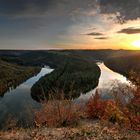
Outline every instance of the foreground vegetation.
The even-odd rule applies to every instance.
[[[9,88],[10,87],[14,88],[18,85],[26,80],[30,77],[36,74],[40,71],[40,68],[38,67],[30,67],[18,66],[20,65],[10,63],[0,60],[0,95],[3,96],[4,92],[6,92]]]
[[[41,110],[36,112],[36,115],[35,122],[37,126],[47,125],[49,127],[56,127],[73,126],[78,124],[79,120],[84,119],[96,120],[100,120],[102,122],[109,122],[113,124],[117,124],[121,127],[129,129],[140,132],[140,85],[136,83],[135,82],[136,87],[131,87],[133,92],[133,96],[131,96],[131,100],[127,102],[126,103],[122,102],[122,98],[121,94],[127,98],[130,94],[120,91],[122,93],[117,95],[116,98],[110,99],[102,99],[98,91],[90,97],[86,104],[82,103],[75,103],[72,101],[63,97],[61,93],[60,92],[60,97],[58,101],[55,97],[55,96],[48,101],[43,102],[43,106]],[[139,76],[139,80],[140,82],[140,78]],[[118,89],[119,91],[119,86]]]
[[[26,129],[14,129],[7,132],[0,132],[0,138],[5,140],[12,139],[18,140],[19,139],[35,139],[37,140],[42,139],[46,140],[50,139],[54,140],[59,139],[57,140],[69,139],[80,140],[93,139],[100,140],[109,139],[116,140],[120,139],[125,140],[123,139],[130,140],[139,140],[140,136],[140,86],[138,81],[140,81],[140,77],[137,76],[137,83],[136,80],[133,81],[136,86],[135,88],[132,87],[133,92],[133,96],[130,101],[124,104],[121,101],[122,96],[116,96],[117,98],[103,100],[100,96],[97,91],[95,95],[91,96],[87,103],[75,103],[68,99],[64,98],[63,93],[59,93],[60,97],[58,101],[55,97],[53,97],[46,101],[42,102],[43,107],[35,112],[36,115],[35,120],[36,128]],[[124,95],[127,97],[129,94]],[[122,92],[121,94],[126,94]],[[133,80],[136,77],[134,76]],[[133,77],[133,75],[130,76]]]
[[[89,61],[82,59],[70,57],[64,63],[64,64],[59,67],[52,72],[51,74],[47,75],[39,80],[32,88],[32,97],[35,99],[39,100],[47,98],[53,94],[57,94],[56,95],[63,91],[65,95],[65,98],[71,99],[80,96],[81,93],[85,93],[93,89],[98,85],[98,81],[100,76],[100,70],[98,66],[94,63],[91,61]]]
[[[116,124],[117,125],[108,124],[108,125],[101,123],[97,121],[92,121],[84,120],[86,121],[82,121],[80,125],[76,127],[72,127],[54,128],[49,128],[45,127],[32,129],[22,130],[24,129],[18,130],[14,129],[6,132],[0,132],[0,139],[5,140],[88,140],[86,139],[91,140],[139,140],[140,134],[134,131],[132,131],[121,128]]]

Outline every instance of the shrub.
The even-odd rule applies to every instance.
[[[134,96],[130,103],[127,104],[127,111],[124,111],[124,113],[128,116],[130,123],[132,129],[138,131],[140,131],[140,91],[138,87],[133,93],[135,94],[133,94]]]
[[[128,119],[124,114],[119,108],[120,107],[118,107],[116,102],[112,100],[108,100],[107,103],[105,110],[104,116],[103,117],[104,119],[109,121],[113,123],[117,123],[116,122],[120,124],[121,124],[127,121]]]
[[[132,129],[138,131],[140,131],[140,76],[139,74],[132,71],[131,72],[129,76],[129,79],[132,81],[135,86],[134,90],[133,91],[133,97],[129,103],[128,103],[126,107],[127,107],[127,111],[124,111],[124,112],[128,117],[130,122],[131,128]]]
[[[87,116],[91,119],[101,119],[104,115],[106,106],[106,102],[101,99],[100,98],[100,97],[97,91],[96,91],[95,95],[92,95],[89,100],[87,104]]]
[[[109,122],[116,123],[116,122],[120,125],[126,127],[124,128],[129,128],[134,130],[136,131],[140,131],[140,90],[139,85],[136,85],[136,88],[133,89],[133,96],[130,101],[124,104],[121,104],[120,98],[117,98],[117,101],[116,98],[112,100],[102,100],[98,94],[99,93],[97,93],[89,99],[89,101],[87,105],[88,111],[88,116],[93,119],[97,118],[103,120],[105,120]],[[120,94],[124,95],[125,93],[120,91]],[[126,92],[126,98],[128,94]]]
[[[83,114],[81,113],[84,112],[83,107],[80,105],[79,104],[77,105],[68,100],[52,100],[54,101],[49,101],[43,105],[42,109],[41,110],[36,112],[35,122],[36,126],[48,125],[46,126],[51,127],[58,127],[73,126],[78,124],[78,121]]]
[[[91,96],[87,104],[87,114],[90,119],[97,119],[104,120],[114,123],[120,123],[118,124],[125,123],[127,120],[128,122],[128,118],[125,115],[119,108],[120,107],[118,107],[116,102],[112,100],[105,100],[101,99],[97,91],[94,96],[93,94],[92,98]]]

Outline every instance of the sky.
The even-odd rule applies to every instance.
[[[0,0],[0,49],[20,49],[24,50],[29,49],[140,49],[140,0]]]

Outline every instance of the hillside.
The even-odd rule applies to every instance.
[[[61,65],[52,72],[51,74],[47,75],[39,80],[32,88],[32,97],[35,99],[43,99],[44,94],[46,98],[48,98],[50,94],[54,94],[54,96],[57,96],[58,93],[63,91],[64,95],[65,98],[69,98],[69,99],[78,97],[81,93],[85,93],[93,89],[98,85],[98,81],[100,76],[100,70],[98,66],[92,61],[81,59],[76,57],[71,57],[65,61],[63,65]]]
[[[140,75],[140,53],[136,54],[132,54],[122,55],[118,56],[110,57],[106,60],[105,59],[105,64],[111,69],[119,73],[120,73],[129,78],[130,73],[133,72],[137,74],[138,75]]]
[[[104,61],[107,66],[113,70],[122,74],[128,77],[128,73],[132,70],[136,72],[139,72],[140,68],[138,61],[134,61],[140,59],[140,51],[119,50],[113,51],[115,50],[61,50],[55,51],[57,50],[41,51],[14,51],[10,50],[12,51],[0,51],[0,58],[5,62],[12,64],[16,64],[24,67],[27,66],[39,66],[48,65],[53,68],[55,68],[55,70],[52,74],[56,73],[56,75],[54,76],[51,74],[38,82],[40,82],[40,84],[44,81],[45,81],[49,83],[51,82],[49,81],[53,77],[54,78],[58,77],[59,73],[61,73],[66,66],[66,61],[71,60],[68,62],[74,63],[74,59],[78,60],[85,61],[85,62],[82,62],[84,66],[86,62],[93,63],[90,65],[94,65],[95,68],[96,67],[94,63],[99,60],[100,61]],[[79,89],[77,89],[81,86],[75,89],[79,92],[84,92],[87,91],[92,88],[96,87],[96,86],[98,82],[93,83],[93,86],[85,87],[79,91]],[[47,87],[43,82],[43,86],[45,86],[45,88],[43,88],[43,92],[45,91],[48,96],[48,90],[49,92],[51,91],[47,89],[49,88],[52,90],[52,86],[47,84]],[[58,82],[60,85],[60,81],[68,79],[66,78],[69,74],[64,78],[65,74],[60,78],[62,79]],[[66,86],[70,84],[71,83],[67,82],[66,83],[65,87],[70,88],[70,87]],[[40,90],[35,89],[39,92],[36,94],[39,94],[42,89],[42,86]],[[95,77],[95,82],[97,78],[98,80],[99,75],[97,73],[97,77]],[[82,67],[80,65],[78,69]],[[48,78],[49,80],[47,80],[43,80]],[[62,83],[61,87],[62,89],[62,85],[65,83]],[[76,69],[78,67],[75,67],[75,71]],[[91,72],[94,73],[94,70]],[[91,79],[93,80],[93,78],[88,78]],[[73,69],[73,65],[71,69]],[[69,76],[69,77],[73,78],[70,76]],[[86,77],[87,76],[83,77],[86,78]],[[77,79],[77,77],[74,78]],[[35,84],[38,85],[38,84],[39,83]],[[80,93],[76,94],[79,95],[79,94]]]
[[[38,67],[26,67],[11,63],[10,63],[0,60],[0,95],[3,96],[3,93],[7,91],[9,88],[10,87],[14,88],[18,85],[26,80],[30,77],[36,74],[40,71],[40,68]]]

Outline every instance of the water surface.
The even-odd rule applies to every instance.
[[[41,104],[32,99],[31,94],[31,87],[43,76],[53,71],[54,70],[48,67],[44,67],[46,68],[42,68],[40,72],[35,76],[29,79],[25,82],[20,85],[15,89],[5,93],[3,97],[0,98],[0,128],[11,127],[9,126],[13,127],[15,123],[18,126],[24,127],[28,127],[33,125],[34,115],[35,110],[39,108],[40,108]],[[122,75],[111,70],[104,65],[104,63],[98,63],[98,67],[99,66],[101,70],[101,74],[97,88],[85,94],[81,94],[81,96],[75,101],[87,101],[92,94],[94,94],[97,89],[102,95],[105,93],[106,93],[105,97],[110,93],[108,92],[111,86],[115,84],[116,86],[116,82],[119,83],[127,85],[129,84],[129,81],[123,76]]]
[[[54,70],[48,67],[43,67],[40,72],[35,76],[34,76],[26,81],[20,85],[15,89],[9,91],[5,93],[3,97],[0,98],[0,128],[4,128],[4,127],[16,124],[19,125],[27,127],[32,125],[33,121],[34,113],[33,113],[35,108],[36,109],[40,107],[40,104],[32,99],[30,92],[31,92],[31,87],[43,76],[47,74],[48,74]]]
[[[130,81],[126,80],[128,79],[122,75],[118,73],[113,71],[106,66],[105,65],[104,63],[97,63],[97,64],[99,67],[101,71],[101,74],[99,80],[98,86],[96,88],[85,94],[81,94],[81,96],[76,100],[81,101],[81,100],[83,101],[88,100],[91,96],[91,95],[95,94],[96,91],[98,91],[98,93],[107,98],[110,98],[106,96],[111,96],[107,94],[109,94],[111,89],[116,86],[119,86],[121,83],[122,88],[124,85],[124,87],[128,85],[130,85]]]

